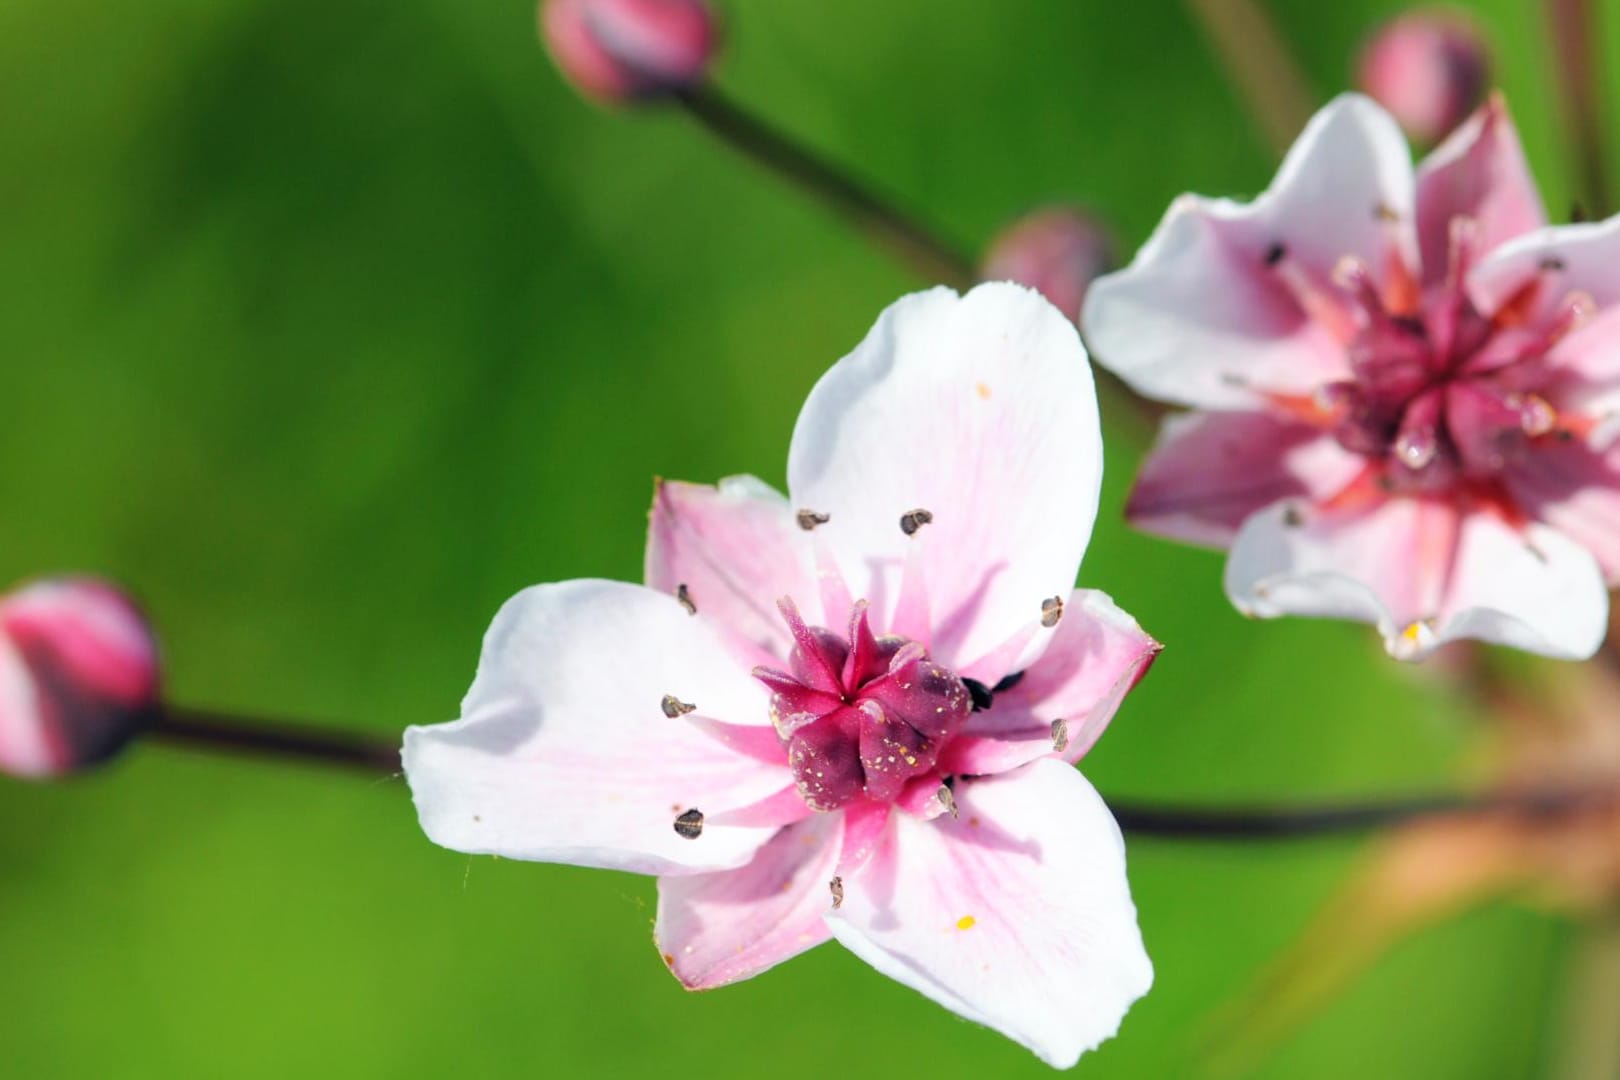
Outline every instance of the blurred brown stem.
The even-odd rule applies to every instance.
[[[1555,1065],[1550,1075],[1557,1080],[1611,1080],[1620,1075],[1620,1031],[1615,1022],[1620,1013],[1620,917],[1611,914],[1582,927],[1570,956],[1571,969],[1566,992],[1563,1037],[1556,1041]]]
[[[1591,0],[1544,0],[1544,11],[1554,55],[1553,71],[1562,103],[1564,120],[1574,156],[1580,205],[1589,219],[1603,219],[1610,213],[1601,94],[1596,59],[1599,29]]]
[[[1284,154],[1314,111],[1315,99],[1301,67],[1264,7],[1256,0],[1186,0],[1198,20],[1220,62],[1260,126],[1268,142],[1279,155]]]
[[[678,95],[676,101],[700,124],[725,143],[763,167],[854,222],[864,234],[926,280],[966,290],[977,280],[973,263],[931,231],[824,159],[710,86],[700,86]]]
[[[265,756],[332,764],[388,774],[400,771],[398,740],[382,740],[366,735],[339,732],[176,705],[165,704],[147,729],[149,737],[201,749],[255,756]]]

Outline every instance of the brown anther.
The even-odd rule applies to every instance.
[[[936,796],[938,800],[954,820],[958,815],[958,809],[952,789],[947,785],[942,784],[938,790]]]
[[[933,520],[933,513],[920,507],[907,512],[900,517],[900,528],[907,537],[914,535],[920,528]]]
[[[1064,608],[1063,599],[1057,595],[1042,601],[1041,608],[1041,625],[1046,628],[1052,628],[1056,626],[1062,617]]]
[[[1388,223],[1398,222],[1400,219],[1400,214],[1386,203],[1381,202],[1375,205],[1373,212],[1375,219]]]
[[[1285,258],[1287,251],[1285,244],[1278,242],[1272,244],[1267,248],[1263,257],[1265,267],[1275,267]]]
[[[1063,753],[1069,745],[1069,733],[1067,721],[1063,717],[1052,721],[1050,729],[1054,752]]]
[[[830,520],[830,515],[806,509],[802,509],[796,512],[797,525],[803,530],[810,531],[820,525],[825,524]]]
[[[1283,523],[1289,528],[1298,528],[1304,524],[1304,516],[1300,509],[1294,504],[1287,504],[1283,510]]]
[[[689,615],[697,615],[697,609],[695,604],[692,599],[687,585],[682,583],[677,586],[676,598],[683,608],[687,611]]]
[[[829,887],[832,899],[832,910],[838,910],[841,906],[844,899],[844,889],[841,876],[836,875],[829,881]]]
[[[675,718],[692,712],[697,707],[693,704],[684,702],[673,695],[665,694],[661,701],[661,708],[666,717]]]
[[[1545,272],[1560,272],[1566,269],[1566,262],[1560,257],[1552,255],[1548,255],[1541,258],[1538,262],[1538,269]]]
[[[673,825],[674,831],[684,839],[692,840],[698,838],[702,833],[704,825],[704,814],[699,810],[694,808],[686,811],[675,818]]]

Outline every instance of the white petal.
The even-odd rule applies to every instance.
[[[875,629],[890,629],[909,547],[915,545],[933,628],[932,650],[941,661],[959,669],[1038,620],[1043,599],[1069,593],[1095,519],[1102,462],[1095,394],[1086,355],[1072,324],[1035,292],[1013,284],[983,284],[962,297],[944,288],[905,297],[885,311],[865,340],[823,377],[810,394],[794,432],[788,475],[793,505],[831,515],[815,534],[828,544],[853,591],[873,602]],[[933,520],[908,539],[900,518],[916,508],[930,511]]]
[[[1213,409],[1254,408],[1261,393],[1303,394],[1348,373],[1342,340],[1309,317],[1266,258],[1276,244],[1318,290],[1331,295],[1333,269],[1344,256],[1358,257],[1378,279],[1395,256],[1407,267],[1416,266],[1416,245],[1411,225],[1414,181],[1405,142],[1392,118],[1367,98],[1344,94],[1318,112],[1292,147],[1270,188],[1249,204],[1187,196],[1177,200],[1129,267],[1092,283],[1081,322],[1098,363],[1112,369],[1146,397]]]
[[[1521,314],[1532,322],[1545,318],[1573,292],[1586,293],[1600,310],[1620,302],[1620,215],[1601,222],[1547,227],[1522,235],[1493,251],[1468,274],[1468,291],[1481,311],[1493,312],[1528,283],[1540,277],[1543,284],[1535,304]]]
[[[1492,514],[1473,514],[1464,520],[1458,557],[1439,631],[1440,640],[1475,638],[1557,658],[1582,660],[1591,657],[1601,645],[1607,630],[1608,595],[1601,570],[1592,554],[1554,529],[1535,524],[1516,530]]]
[[[745,864],[774,829],[708,825],[695,840],[675,833],[674,817],[694,807],[709,816],[755,803],[789,783],[785,765],[766,764],[731,749],[682,717],[666,717],[660,703],[666,693],[698,708],[693,714],[744,725],[767,722],[767,694],[733,659],[706,621],[690,617],[673,597],[639,586],[599,581],[576,581],[527,589],[505,604],[487,635],[477,675],[457,722],[407,729],[403,762],[423,828],[436,843],[461,851],[662,874],[724,869]]]
[[[1473,637],[1545,655],[1578,658],[1591,655],[1602,639],[1608,599],[1597,563],[1585,549],[1545,526],[1512,527],[1483,509],[1460,515],[1447,501],[1397,497],[1351,511],[1327,511],[1286,503],[1255,516],[1239,534],[1226,569],[1227,595],[1241,611],[1263,618],[1298,615],[1351,619],[1376,625],[1392,657],[1418,660],[1446,641]]]
[[[865,867],[844,882],[845,902],[826,917],[835,937],[873,967],[971,1020],[990,1026],[1027,1046],[1048,1063],[1063,1069],[1116,1032],[1125,1012],[1152,984],[1152,968],[1143,946],[1126,878],[1123,841],[1110,813],[1090,785],[1071,766],[1049,758],[1004,775],[957,785],[958,815],[925,822],[904,814],[893,815],[890,831]]]
[[[1448,504],[1415,499],[1391,499],[1345,511],[1324,511],[1300,501],[1285,501],[1254,515],[1240,530],[1226,568],[1225,583],[1229,599],[1244,613],[1263,618],[1293,615],[1347,619],[1375,624],[1387,642],[1399,643],[1406,628],[1432,619],[1439,610],[1455,548],[1456,516]]]

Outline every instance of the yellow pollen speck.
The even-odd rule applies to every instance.
[[[988,400],[991,396],[991,389],[987,384],[981,381],[976,384],[975,388],[978,395],[981,399]]]
[[[963,915],[956,923],[956,927],[960,930],[965,931],[971,929],[976,923],[976,918],[972,915]]]

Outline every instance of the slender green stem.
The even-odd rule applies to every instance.
[[[704,128],[766,169],[851,220],[866,236],[926,280],[964,289],[976,282],[975,265],[957,249],[843,171],[710,86],[699,86],[676,97],[677,102]]]
[[[1261,2],[1254,0],[1186,0],[1226,72],[1258,124],[1268,143],[1280,156],[1289,147],[1315,109],[1315,99],[1301,66]]]
[[[929,283],[942,283],[964,291],[980,280],[975,264],[953,245],[829,161],[713,87],[700,86],[675,97],[676,102],[713,135],[788,184],[843,216],[874,244]],[[1164,411],[1157,403],[1138,396],[1109,370],[1094,367],[1100,393],[1118,406],[1107,413],[1128,413],[1151,431]]]

